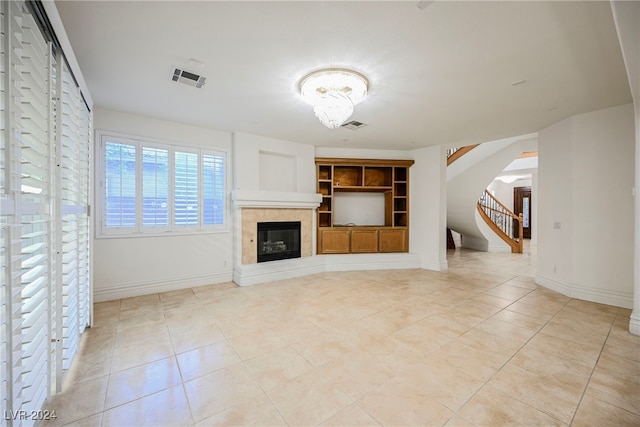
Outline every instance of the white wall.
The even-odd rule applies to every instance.
[[[630,332],[636,335],[640,335],[640,198],[637,193],[640,189],[640,51],[639,47],[640,33],[640,2],[611,1],[611,5],[629,82],[634,102],[635,118],[635,183],[634,187],[635,193],[634,264],[634,304],[629,326]]]
[[[531,218],[531,235],[530,246],[537,246],[538,238],[538,196],[539,192],[538,177],[538,169],[536,168],[532,173],[532,195]]]
[[[447,198],[447,180],[446,149],[441,146],[434,146],[410,152],[416,162],[410,170],[410,251],[420,255],[422,268],[438,271],[446,271],[448,267],[446,256],[447,239],[446,234]]]
[[[494,197],[495,197],[508,208],[513,211],[514,207],[514,189],[517,187],[532,187],[532,178],[522,178],[510,183],[506,183],[496,178],[488,187],[489,190],[493,192]]]
[[[336,192],[333,194],[332,207],[334,225],[345,225],[349,224],[360,225],[385,226],[385,194],[374,192]]]
[[[395,160],[412,159],[411,151],[399,150],[366,149],[345,148],[326,147],[315,147],[315,157],[366,159],[384,159]]]
[[[573,297],[630,308],[633,300],[633,250],[634,208],[632,190],[634,183],[634,114],[632,105],[624,105],[576,116],[542,130],[539,134],[538,217],[538,262],[536,282]]]
[[[94,301],[101,301],[195,286],[217,283],[231,280],[233,267],[232,262],[232,217],[227,207],[228,231],[224,232],[164,237],[110,238],[93,239]],[[94,112],[94,130],[110,131],[193,146],[217,148],[227,150],[229,156],[227,164],[231,170],[231,134],[132,114],[97,108]],[[231,189],[231,174],[227,174],[228,189]]]

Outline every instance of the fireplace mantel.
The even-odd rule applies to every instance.
[[[322,200],[322,195],[314,193],[285,192],[235,189],[231,195],[234,206],[238,208],[283,208],[314,209],[318,207]]]

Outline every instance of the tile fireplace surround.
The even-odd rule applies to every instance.
[[[301,257],[308,257],[313,255],[313,228],[312,224],[313,214],[313,209],[293,209],[271,208],[242,208],[242,264],[257,264],[257,223],[264,222],[301,221]]]
[[[315,242],[315,210],[319,205],[322,198],[321,194],[286,192],[235,190],[232,195],[235,211],[235,222],[237,226],[236,233],[240,236],[236,241],[236,258],[237,262],[234,272],[234,281],[241,286],[261,283],[272,279],[273,274],[281,277],[294,276],[319,271],[316,265],[308,272],[309,262],[315,254],[314,248]],[[260,263],[257,263],[257,222],[277,222],[280,221],[301,221],[301,258]]]

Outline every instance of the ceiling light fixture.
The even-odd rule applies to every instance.
[[[505,183],[512,183],[518,180],[523,178],[521,176],[509,175],[505,175],[503,176],[498,176],[496,179],[501,181]]]
[[[353,113],[353,107],[362,101],[367,94],[369,83],[367,79],[361,74],[351,70],[345,69],[332,68],[313,72],[304,77],[299,84],[300,93],[304,100],[314,107],[314,113],[323,125],[331,129],[338,129]]]

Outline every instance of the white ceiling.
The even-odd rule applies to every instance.
[[[235,1],[57,1],[57,7],[96,106],[129,112],[226,131],[246,132],[286,140],[330,147],[406,149],[438,144],[461,145],[534,132],[575,114],[632,102],[629,86],[608,1],[492,2],[424,2],[422,11],[415,1],[259,1],[255,2]],[[297,84],[302,76],[323,67],[349,67],[366,75],[371,83],[370,95],[356,107],[352,118],[369,125],[357,130],[328,130],[317,121],[310,106],[299,98]],[[208,79],[202,90],[170,81],[172,66],[186,67],[190,57],[206,63],[203,69],[191,69]],[[526,83],[511,86],[521,79]]]

